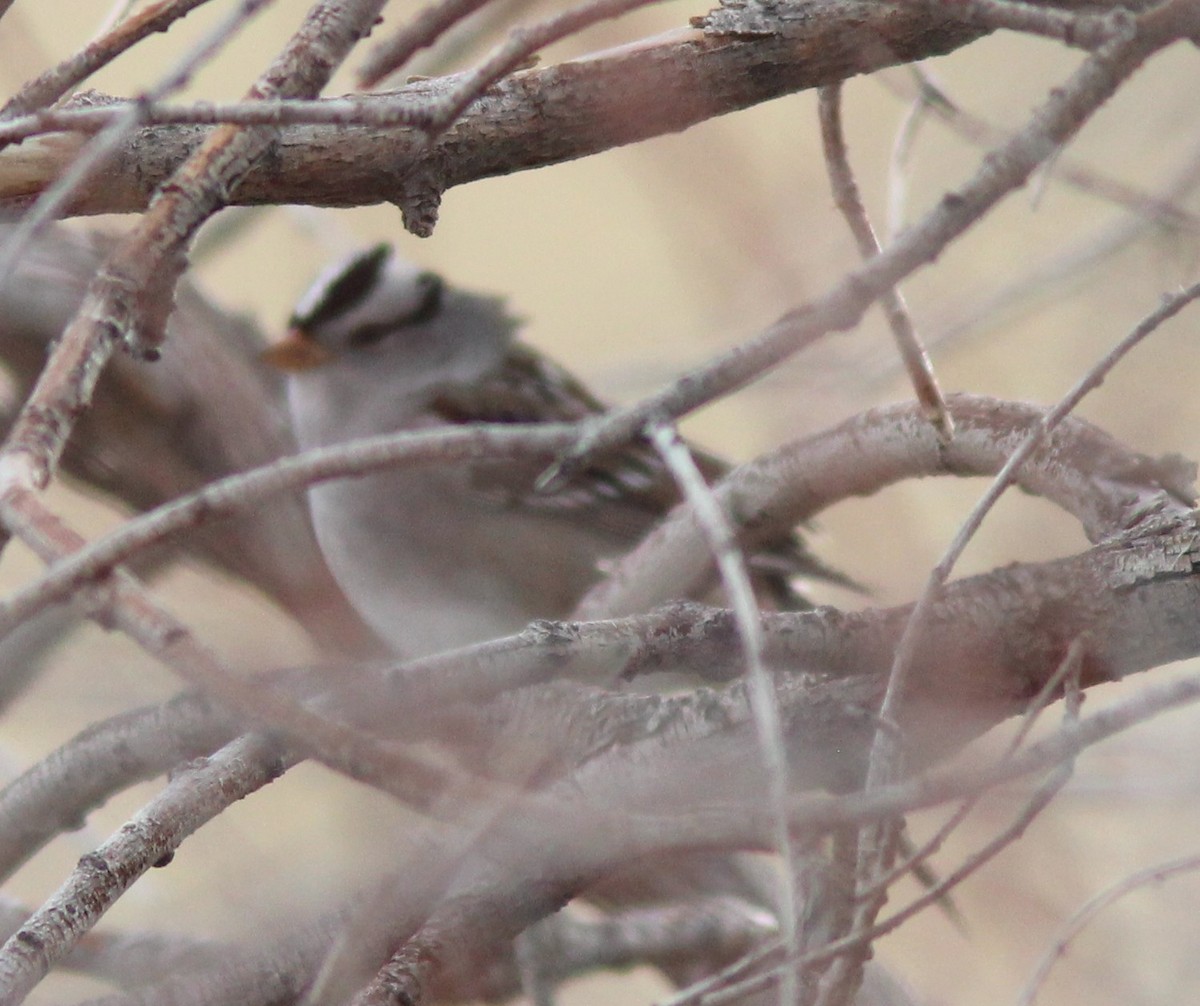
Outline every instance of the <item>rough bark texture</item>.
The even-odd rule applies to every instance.
[[[405,206],[426,190],[439,193],[455,185],[586,156],[608,148],[683,129],[717,115],[886,66],[946,53],[980,36],[981,31],[924,5],[895,5],[845,0],[838,3],[767,9],[769,13],[746,22],[726,11],[709,25],[581,60],[516,73],[496,85],[428,148],[421,131],[412,127],[284,126],[265,160],[231,193],[230,204],[297,203],[327,206],[365,205],[389,200]],[[144,210],[152,191],[173,174],[212,130],[202,126],[153,126],[139,130],[121,150],[100,185],[90,186],[68,205],[70,215]],[[20,209],[77,151],[79,140],[53,135],[0,154],[0,208]],[[457,80],[452,77],[411,83],[397,93],[370,99],[368,103],[417,105],[444,96]]]

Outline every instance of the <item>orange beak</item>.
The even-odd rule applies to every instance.
[[[260,358],[269,365],[288,373],[300,373],[317,367],[332,359],[332,354],[318,343],[303,329],[293,327],[288,332],[285,338],[271,345],[260,354]]]

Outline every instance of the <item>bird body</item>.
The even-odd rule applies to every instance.
[[[534,619],[564,617],[600,575],[600,563],[627,552],[680,497],[668,473],[647,444],[637,442],[597,462],[561,490],[539,494],[532,488],[545,460],[410,466],[364,477],[323,482],[308,490],[317,539],[335,579],[366,622],[397,653],[412,657],[512,633]],[[315,283],[293,314],[290,338],[267,355],[289,373],[288,402],[300,448],[322,447],[387,432],[443,428],[464,423],[574,421],[599,413],[603,407],[578,382],[530,348],[514,341],[517,324],[499,299],[458,290],[398,259],[385,245],[334,266]],[[770,543],[758,584],[782,603],[797,603],[788,576],[822,571],[796,536],[790,535]],[[722,466],[700,455],[707,477],[717,477]]]

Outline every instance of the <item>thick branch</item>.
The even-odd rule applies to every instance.
[[[285,127],[267,160],[242,180],[230,198],[232,204],[299,203],[332,206],[360,205],[391,201],[407,205],[422,187],[439,192],[466,182],[574,159],[609,148],[684,129],[708,118],[887,66],[947,53],[983,34],[930,6],[878,4],[867,0],[839,0],[835,3],[764,8],[770,15],[750,22],[727,10],[709,19],[704,26],[563,64],[517,73],[500,83],[430,146],[418,128],[330,125]],[[202,127],[152,126],[134,135],[100,185],[79,194],[68,210],[73,214],[139,211],[211,131]],[[60,135],[12,149],[0,157],[0,208],[20,208],[70,161],[79,144]],[[399,91],[367,102],[367,113],[402,118],[453,89],[457,77],[411,83]]]

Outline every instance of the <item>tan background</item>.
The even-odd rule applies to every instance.
[[[350,212],[274,211],[257,217],[237,240],[202,259],[198,278],[215,300],[255,315],[268,333],[279,328],[292,302],[334,247],[385,238],[464,285],[505,292],[529,322],[527,335],[616,402],[630,400],[692,363],[758,330],[788,308],[826,289],[853,260],[852,246],[832,205],[819,152],[813,95],[800,95],[641,146],[449,192],[436,236],[422,243],[400,232],[399,213],[389,207]],[[1010,1003],[1061,920],[1093,893],[1134,869],[1197,850],[1196,714],[1169,716],[1081,759],[1076,781],[1024,839],[959,890],[967,934],[929,913],[881,944],[881,957],[929,1003]],[[186,844],[171,869],[153,872],[112,914],[112,922],[220,933],[249,932],[282,908],[344,889],[394,813],[382,800],[307,766],[227,815]],[[1050,402],[1171,288],[1195,274],[1196,236],[1159,236],[1124,253],[1036,310],[1014,312],[934,350],[944,387]],[[1200,996],[1200,881],[1186,877],[1140,893],[1105,913],[1059,965],[1042,1003],[1186,1003]],[[689,433],[716,450],[740,458],[868,407],[908,396],[880,321],[873,313],[863,326],[791,362],[781,374],[690,420]],[[1060,185],[1052,176],[1011,198],[980,228],[905,287],[919,324],[930,339],[988,294],[1118,218],[1108,204]],[[983,485],[909,484],[836,509],[821,520],[818,549],[873,589],[872,604],[910,599]],[[0,770],[14,772],[94,718],[173,693],[177,684],[122,640],[87,628],[73,636],[52,672],[0,727]],[[1102,170],[1153,192],[1196,142],[1196,54],[1179,49],[1160,57],[1088,127],[1069,152]],[[1146,452],[1198,455],[1196,386],[1200,363],[1194,311],[1166,326],[1085,403],[1082,413]],[[988,39],[929,66],[959,103],[1000,123],[1015,126],[1082,58],[1051,43],[1010,37]],[[182,570],[168,577],[162,593],[209,641],[247,668],[303,657],[304,638],[267,604],[201,570]],[[0,77],[6,90],[86,40],[108,9],[107,0],[75,0],[66,4],[19,3],[0,25]],[[1037,501],[1013,498],[1002,504],[964,560],[963,572],[1076,551],[1084,540],[1072,523]],[[873,80],[848,85],[845,115],[860,182],[883,231],[889,153],[906,106]],[[189,88],[188,96],[235,98],[309,6],[303,0],[280,0]],[[930,122],[920,134],[910,176],[909,219],[975,168],[979,153]],[[36,904],[77,857],[156,789],[147,785],[92,816],[84,833],[59,842],[18,877],[12,892]],[[119,95],[143,86],[225,9],[215,4],[98,76],[93,86]],[[634,21],[600,26],[587,39],[593,49],[681,23],[704,6],[669,4]],[[948,848],[940,867],[946,872],[1021,806],[1020,792],[996,798]],[[117,519],[104,505],[71,500],[93,529]],[[11,584],[34,568],[17,555],[0,570]],[[1088,712],[1123,690],[1114,688],[1089,696]],[[650,979],[631,993],[638,1002],[655,994]],[[587,981],[571,991],[571,1003],[597,986]],[[88,225],[119,229],[129,222],[107,218]]]

